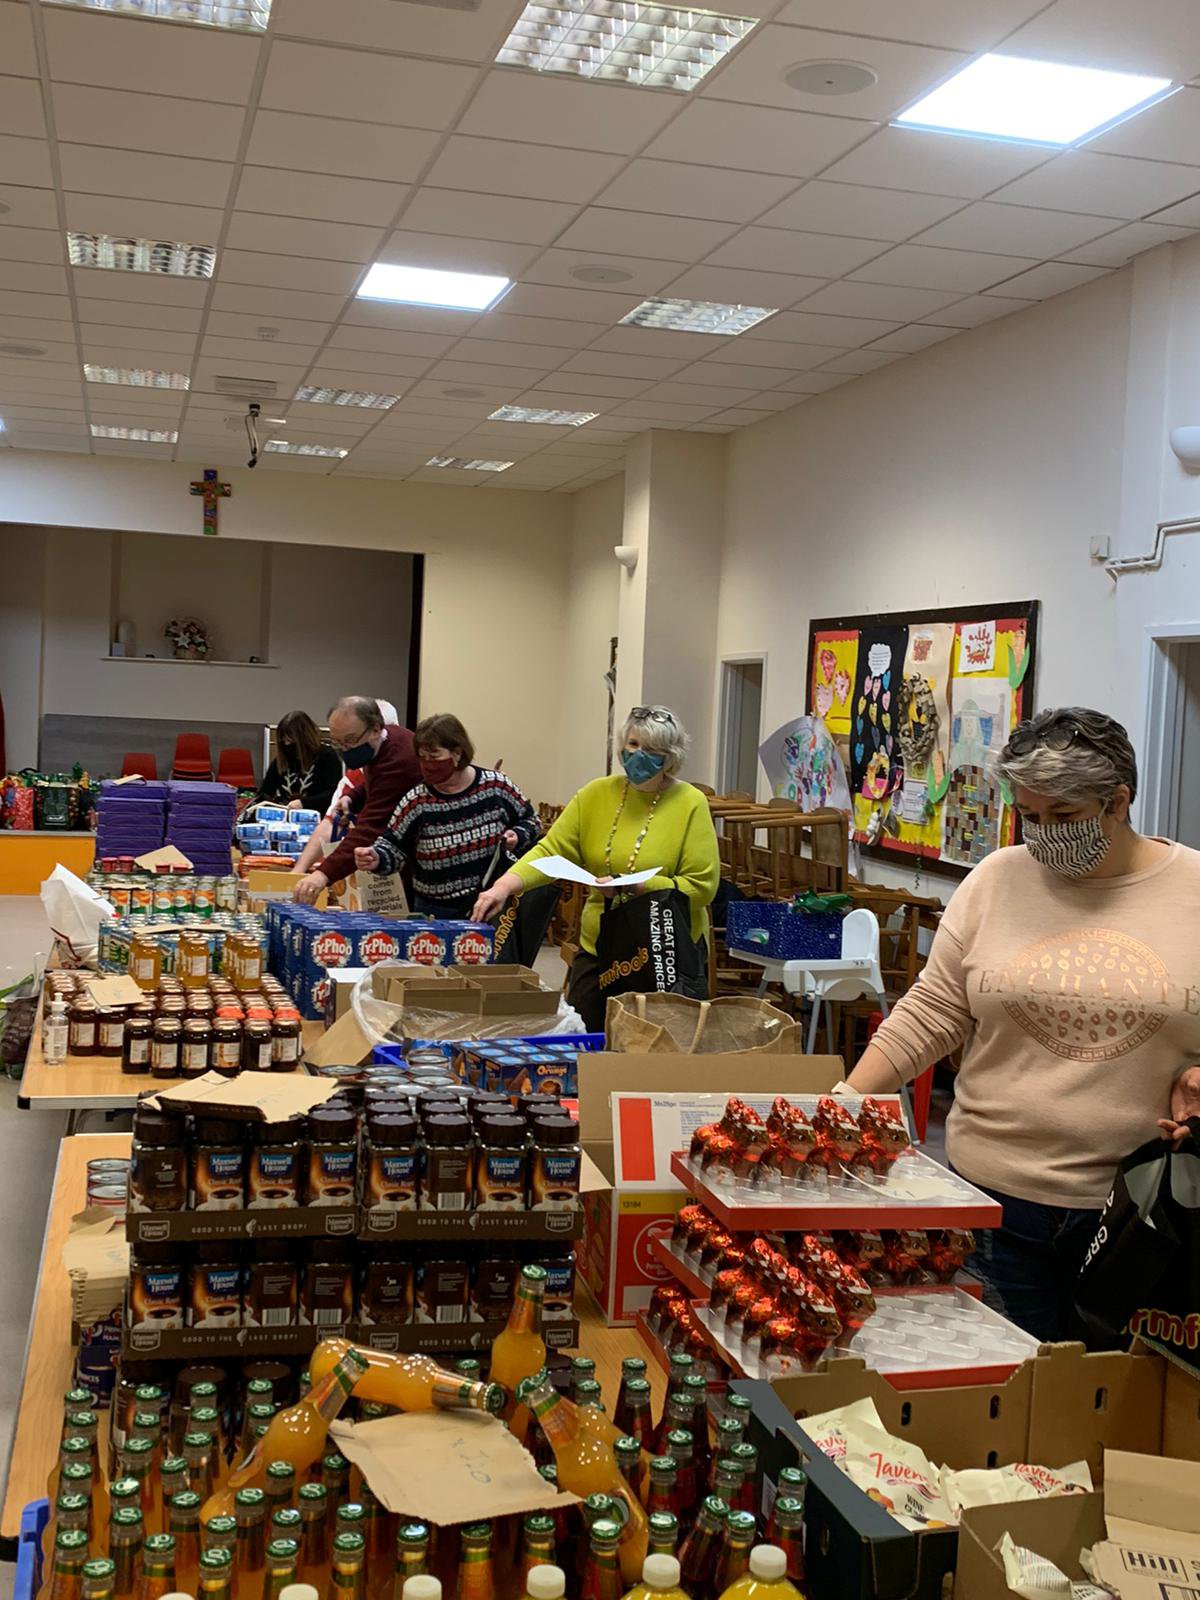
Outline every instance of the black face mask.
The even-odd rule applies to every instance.
[[[366,766],[375,758],[377,751],[375,747],[369,743],[363,742],[348,749],[344,749],[340,752],[345,768],[350,769],[360,769]]]

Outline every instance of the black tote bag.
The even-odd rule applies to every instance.
[[[597,977],[601,999],[628,992],[679,992],[694,998],[707,996],[706,969],[701,949],[692,937],[690,904],[685,893],[678,890],[658,890],[620,900],[608,906],[601,917],[596,943]]]
[[[1150,1140],[1122,1162],[1080,1275],[1076,1291],[1075,1320],[1077,1333],[1092,1350],[1125,1348],[1134,1336],[1200,1372],[1200,1119],[1189,1120],[1192,1137],[1176,1150],[1166,1140]]]
[[[525,890],[511,901],[497,921],[493,957],[494,962],[513,963],[532,967],[542,947],[561,894],[561,886],[557,882]]]

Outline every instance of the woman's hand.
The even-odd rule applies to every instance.
[[[597,878],[596,885],[597,890],[607,899],[611,900],[620,892],[618,887],[611,884],[611,874],[602,878]]]
[[[293,797],[286,802],[285,809],[290,811],[295,810],[302,809],[304,805],[302,797]]]
[[[473,907],[470,920],[479,923],[489,921],[502,910],[510,897],[508,889],[503,887],[503,881],[501,880],[490,887],[481,891]]]
[[[322,873],[314,871],[306,874],[300,878],[293,892],[293,899],[301,903],[313,904],[319,896],[328,886],[328,881]]]
[[[374,847],[357,847],[354,852],[355,865],[357,870],[361,871],[374,872],[379,865],[380,858],[379,853]]]
[[[519,842],[518,836],[515,831],[510,829],[505,832],[502,836],[502,841],[505,847],[510,853],[515,851],[518,848]]]
[[[1159,1120],[1158,1125],[1164,1136],[1178,1149],[1192,1135],[1187,1123],[1189,1118],[1200,1117],[1200,1066],[1194,1066],[1185,1070],[1172,1086],[1169,1117]]]

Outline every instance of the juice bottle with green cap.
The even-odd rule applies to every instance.
[[[497,1384],[474,1382],[442,1368],[428,1356],[416,1354],[400,1356],[372,1349],[359,1349],[343,1339],[333,1338],[322,1341],[314,1353],[309,1368],[315,1386],[331,1373],[348,1352],[353,1351],[366,1368],[353,1384],[356,1398],[393,1406],[404,1412],[437,1409],[472,1409],[495,1413],[502,1408],[505,1397]]]
[[[331,1564],[332,1568],[327,1600],[364,1600],[364,1563],[365,1541],[359,1532],[343,1532],[335,1535],[332,1544]]]
[[[722,1549],[723,1531],[729,1508],[722,1497],[711,1495],[704,1500],[694,1521],[685,1536],[679,1554],[683,1583],[697,1596],[711,1590]]]
[[[515,1396],[518,1384],[542,1369],[546,1360],[546,1347],[540,1330],[546,1277],[545,1269],[535,1264],[522,1267],[507,1325],[494,1341],[491,1349],[490,1378],[505,1387],[506,1398],[503,1416],[514,1436],[523,1442],[528,1431],[530,1418],[527,1408],[518,1406]]]
[[[719,1600],[796,1600],[802,1592],[787,1579],[787,1554],[776,1545],[758,1545],[750,1551],[747,1571],[721,1592]]]
[[[795,1583],[802,1584],[805,1577],[804,1544],[804,1520],[803,1503],[797,1498],[787,1495],[777,1495],[772,1514],[773,1532],[768,1532],[768,1541],[783,1550],[787,1561],[787,1577]]]
[[[649,1515],[649,1553],[676,1556],[678,1547],[679,1519],[675,1514],[668,1512],[657,1512]]]
[[[43,1570],[48,1570],[51,1563],[56,1537],[60,1526],[58,1508],[64,1494],[85,1497],[87,1502],[87,1514],[83,1525],[91,1537],[96,1528],[92,1502],[93,1474],[91,1464],[84,1456],[67,1461],[60,1476],[58,1493],[52,1513],[42,1534]]]
[[[648,1556],[644,1564],[641,1582],[629,1591],[624,1600],[689,1600],[681,1585],[680,1564],[675,1557],[664,1554],[653,1554]]]
[[[721,1556],[717,1571],[715,1593],[722,1596],[748,1570],[749,1558],[757,1530],[755,1517],[749,1511],[731,1510],[725,1520]]]
[[[203,1430],[185,1433],[182,1440],[183,1455],[187,1465],[187,1487],[201,1495],[203,1504],[202,1520],[207,1520],[210,1515],[228,1514],[228,1508],[222,1498],[219,1505],[214,1503],[218,1498],[214,1493],[216,1474],[212,1436]]]
[[[298,1572],[301,1582],[313,1585],[323,1598],[328,1585],[330,1572],[329,1493],[323,1484],[310,1482],[301,1485],[298,1496],[301,1525],[301,1548]]]
[[[266,1548],[266,1571],[263,1589],[263,1600],[278,1600],[284,1589],[295,1582],[299,1550],[298,1542],[292,1538],[270,1540]]]
[[[143,1541],[140,1570],[135,1581],[134,1600],[161,1600],[169,1594],[176,1592],[175,1563],[175,1540],[170,1534],[159,1533],[150,1535]]]
[[[605,1517],[592,1524],[589,1535],[589,1550],[581,1588],[581,1600],[620,1600],[623,1587],[619,1568],[617,1552],[621,1529],[617,1523]]]
[[[530,1571],[536,1566],[554,1564],[556,1557],[555,1525],[553,1517],[542,1513],[532,1513],[524,1518],[522,1534],[522,1553],[520,1575],[523,1592],[526,1587]]]
[[[269,1515],[280,1509],[293,1505],[295,1479],[296,1475],[294,1466],[287,1460],[273,1460],[268,1463],[263,1487],[266,1495]]]
[[[321,1461],[321,1480],[328,1492],[332,1503],[339,1503],[345,1498],[348,1488],[350,1473],[350,1464],[347,1459],[336,1452],[329,1452]]]
[[[82,1570],[88,1556],[88,1535],[84,1529],[59,1529],[55,1539],[53,1561],[39,1594],[40,1600],[81,1600],[82,1588]]]
[[[495,1600],[495,1585],[491,1552],[492,1528],[490,1521],[466,1524],[461,1530],[460,1557],[456,1600]]]
[[[202,1553],[199,1561],[198,1576],[199,1585],[198,1594],[199,1600],[231,1600],[233,1561],[233,1550],[227,1547],[214,1547]]]
[[[139,1505],[125,1505],[114,1508],[109,1527],[109,1554],[115,1563],[114,1584],[114,1600],[131,1600],[137,1579],[144,1536],[144,1522]]]
[[[237,1528],[233,1584],[235,1600],[261,1600],[262,1576],[265,1559],[266,1504],[264,1491],[257,1487],[246,1487],[235,1494],[235,1513]]]
[[[168,1511],[169,1531],[175,1540],[176,1580],[181,1592],[195,1595],[198,1577],[200,1548],[200,1516],[201,1498],[197,1492],[189,1489],[179,1491],[169,1502]]]
[[[82,1570],[82,1600],[113,1600],[115,1565],[111,1559],[104,1557],[87,1560]]]

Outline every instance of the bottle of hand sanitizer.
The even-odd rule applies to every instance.
[[[43,1056],[47,1065],[62,1065],[66,1060],[68,1048],[69,1024],[66,1003],[62,997],[54,997],[44,1020],[43,1033]]]

